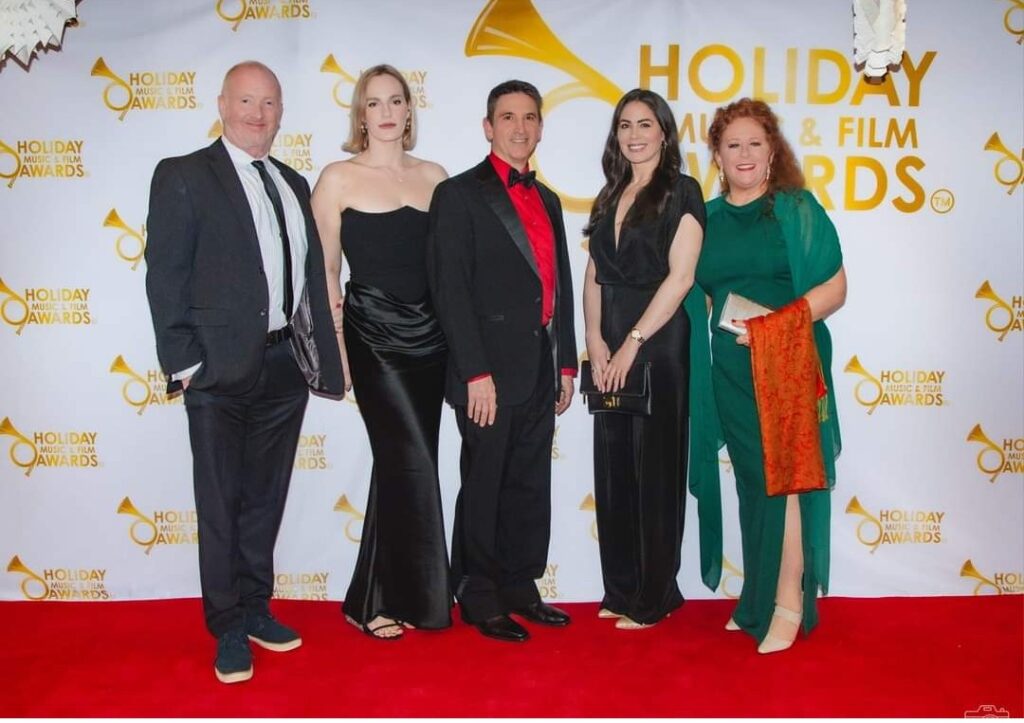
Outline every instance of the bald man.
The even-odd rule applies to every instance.
[[[223,683],[243,682],[254,675],[249,641],[273,651],[293,650],[303,642],[297,633],[274,619],[268,608],[273,589],[273,551],[282,516],[309,389],[336,396],[343,394],[342,368],[327,293],[322,251],[309,203],[310,190],[305,178],[268,155],[283,112],[281,87],[275,74],[261,63],[246,60],[227,71],[218,104],[224,135],[210,146],[181,157],[163,159],[154,171],[149,205],[146,284],[161,367],[170,378],[168,393],[183,389],[193,457],[193,482],[199,530],[199,561],[203,606],[207,628],[218,640],[214,674]]]

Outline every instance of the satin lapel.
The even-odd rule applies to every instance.
[[[555,392],[557,400],[561,388],[560,375],[558,362],[559,316],[563,301],[559,274],[561,250],[566,248],[566,242],[563,225],[556,199],[552,191],[539,182],[537,186],[549,218],[553,233],[553,247],[552,252],[554,287],[554,311],[547,332],[548,332],[553,363],[555,371]]]
[[[527,235],[504,186],[494,169],[489,160],[485,160],[476,169],[476,177],[480,184],[480,191],[485,200],[501,221],[509,235],[535,274],[540,277],[534,256]]]
[[[554,278],[556,282],[555,295],[556,307],[560,296],[560,290],[557,283],[559,276],[559,249],[567,243],[564,234],[564,225],[559,217],[559,210],[553,192],[545,186],[538,182],[537,187],[539,191],[550,221],[553,233],[554,246],[553,251]]]
[[[218,138],[208,149],[208,155],[212,170],[219,179],[231,206],[234,210],[248,239],[256,253],[260,254],[260,249],[252,212],[243,187],[229,155],[221,142]]]

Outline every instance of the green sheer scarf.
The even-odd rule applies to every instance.
[[[683,303],[691,322],[690,415],[690,455],[689,488],[697,500],[700,531],[701,576],[704,583],[711,591],[718,588],[721,576],[723,537],[718,453],[724,442],[712,388],[709,318],[704,290],[695,283]],[[794,291],[799,297],[833,277],[842,266],[842,256],[837,233],[825,211],[809,191],[801,190],[794,192],[780,192],[774,197],[773,213],[779,223],[786,245]],[[804,562],[810,577],[804,591],[813,596],[818,586],[827,594],[829,577],[830,491],[835,483],[835,460],[842,450],[831,370],[832,353],[831,338],[824,321],[819,320],[812,326],[827,388],[827,414],[820,426],[822,450],[829,490],[800,494],[801,516],[805,522],[810,558]],[[726,202],[722,196],[707,203],[708,224]]]

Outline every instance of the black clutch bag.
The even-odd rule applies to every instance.
[[[580,378],[580,390],[586,400],[588,410],[591,414],[602,413],[616,413],[646,416],[651,414],[650,362],[635,363],[628,373],[624,386],[616,392],[600,392],[594,384],[592,368],[590,361],[583,361],[581,365]]]

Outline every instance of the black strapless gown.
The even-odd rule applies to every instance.
[[[447,355],[443,333],[431,307],[426,280],[425,248],[429,214],[407,206],[391,212],[367,213],[347,208],[342,216],[343,250],[352,270],[344,305],[344,332],[353,385],[374,458],[358,560],[342,607],[346,615],[363,624],[381,615],[430,630],[451,626],[452,597],[438,476],[438,444]]]

